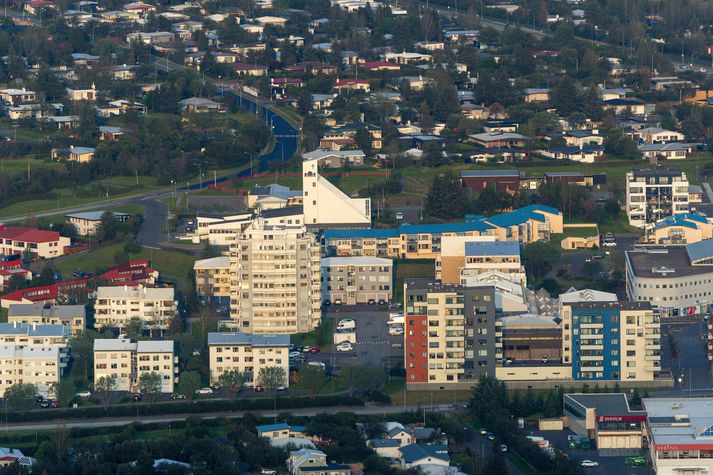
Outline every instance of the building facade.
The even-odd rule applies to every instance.
[[[407,384],[424,383],[429,384],[468,383],[475,384],[482,374],[494,376],[496,363],[501,357],[502,346],[499,326],[496,321],[494,287],[465,287],[449,285],[427,279],[407,279],[404,284],[405,345],[404,350]]]
[[[390,301],[393,294],[393,263],[392,259],[354,256],[356,257],[341,257],[325,258],[321,260],[322,299],[324,303],[351,305],[377,302],[382,301]]]
[[[685,173],[675,168],[668,168],[659,167],[655,168],[634,170],[626,175],[626,208],[630,226],[645,227],[671,215],[689,212],[688,180]]]
[[[30,253],[33,259],[40,258],[44,259],[61,256],[65,253],[65,248],[71,244],[70,238],[61,236],[58,232],[35,229],[17,226],[10,226],[0,225],[0,254],[6,255],[23,254],[26,250]]]
[[[231,304],[231,318],[240,331],[248,333],[294,333],[310,331],[319,326],[321,316],[320,303],[320,249],[313,234],[302,227],[291,228],[266,226],[258,219],[230,246]]]
[[[105,328],[110,327],[122,329],[133,318],[140,318],[145,329],[166,331],[170,322],[178,313],[178,307],[173,288],[151,288],[140,285],[136,286],[125,286],[112,287],[99,287],[96,292],[95,309],[95,324],[97,328]]]
[[[55,346],[51,347],[35,346],[22,346],[11,344],[2,344],[0,348],[0,394],[4,394],[7,389],[15,384],[21,383],[32,384],[36,386],[39,394],[46,397],[50,394],[51,387],[59,382],[61,373],[60,349]]]
[[[199,260],[194,263],[195,286],[198,297],[208,302],[215,302],[228,304],[230,301],[230,285],[231,281],[230,272],[230,256],[219,256],[217,257]]]
[[[461,285],[465,285],[470,278],[486,273],[495,271],[505,275],[513,282],[525,285],[527,280],[524,268],[521,263],[519,243],[511,241],[489,241],[463,239],[444,237],[442,241],[442,252],[436,260],[436,279],[440,278],[443,283]],[[448,241],[452,241],[456,245],[450,246]]]
[[[262,368],[273,367],[278,367],[283,369],[285,373],[285,381],[284,386],[288,387],[289,361],[289,348],[290,340],[289,335],[258,335],[239,332],[228,333],[210,332],[208,336],[208,341],[210,376],[211,383],[216,383],[222,373],[230,371],[238,371],[242,373],[246,384],[252,386],[257,385],[258,374]]]
[[[141,375],[147,373],[158,373],[161,377],[161,393],[173,393],[177,367],[177,358],[174,353],[174,341],[146,341],[132,342],[124,337],[116,339],[95,339],[93,348],[94,360],[94,385],[101,377],[110,377],[115,378],[117,391],[138,391]]]

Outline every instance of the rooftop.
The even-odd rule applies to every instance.
[[[291,336],[287,335],[249,334],[240,332],[229,333],[213,332],[208,332],[208,345],[238,345],[267,346],[289,346]]]
[[[465,242],[465,256],[493,256],[497,255],[518,256],[520,255],[520,246],[518,242],[510,241],[477,241],[473,242]]]
[[[706,449],[709,450],[713,443],[711,437],[713,433],[713,398],[706,397],[704,398],[674,399],[664,398],[643,399],[643,405],[646,411],[650,428],[649,434],[655,447],[660,450],[660,445],[686,444],[686,450],[694,448],[690,445],[697,444],[707,445]]]
[[[353,256],[349,257],[339,257],[321,258],[321,267],[352,266],[393,266],[393,261],[390,259],[365,256]]]
[[[630,409],[626,394],[620,393],[602,394],[604,393],[594,394],[573,393],[564,395],[566,398],[572,400],[584,409],[591,408],[596,409],[596,413],[603,416],[610,415],[645,415],[645,411],[633,410]]]

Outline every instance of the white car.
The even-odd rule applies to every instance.
[[[91,391],[85,390],[87,391],[81,391],[76,393],[76,397],[83,398],[87,398],[91,397]]]
[[[391,319],[403,317],[403,313],[399,312],[392,312],[390,313],[389,314],[389,319]]]
[[[389,327],[388,334],[392,336],[396,336],[403,335],[404,333],[404,328],[401,326],[392,326],[394,327]]]
[[[594,468],[599,467],[599,463],[595,461],[589,460],[583,460],[580,464],[581,467],[586,468]]]
[[[301,352],[295,351],[290,351],[288,355],[289,358],[296,358],[302,354]]]
[[[402,212],[397,212],[395,215],[396,220],[403,220],[404,218],[404,216]]]
[[[213,390],[211,388],[207,387],[203,388],[202,388],[195,391],[196,394],[201,395],[208,395],[213,394]]]
[[[347,341],[343,341],[345,342],[340,343],[336,348],[338,352],[346,352],[353,351],[353,347],[351,343]]]

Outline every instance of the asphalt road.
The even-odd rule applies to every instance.
[[[239,418],[249,414],[261,417],[276,417],[280,413],[285,411],[278,410],[278,414],[273,411],[242,411],[201,414],[180,414],[152,417],[141,416],[124,418],[111,418],[87,420],[62,420],[50,422],[30,423],[14,423],[5,426],[6,432],[17,431],[32,431],[79,428],[113,427],[126,425],[134,423],[146,424],[153,423],[167,423],[177,421],[183,421],[191,417],[199,417],[203,419],[230,418]],[[397,413],[420,411],[422,406],[357,406],[299,409],[292,409],[288,411],[294,416],[314,416],[318,414],[335,414],[341,412],[350,412],[358,415],[399,414]],[[435,405],[426,409],[435,412],[445,412],[453,409],[448,405]]]
[[[476,454],[480,454],[480,458],[484,459],[491,456],[494,449],[493,442],[487,439],[487,436],[481,436],[477,428],[472,427],[467,421],[461,421],[464,427],[467,427],[467,438],[466,443],[469,449]],[[509,459],[506,457],[507,464],[512,475],[524,475],[520,469],[511,463]]]
[[[672,390],[656,392],[656,397],[700,397],[713,395],[713,378],[711,372],[711,364],[707,357],[706,322],[700,320],[692,323],[672,324],[662,324],[662,367],[670,369],[676,381],[676,386]],[[673,335],[680,353],[677,358],[673,358],[670,350],[669,335]]]

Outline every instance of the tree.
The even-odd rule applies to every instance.
[[[132,317],[126,324],[123,329],[123,333],[131,340],[138,340],[143,338],[143,325],[142,320],[138,317]]]
[[[194,397],[197,390],[201,388],[202,384],[202,381],[199,373],[195,371],[185,371],[181,374],[178,386],[178,392],[188,397]]]
[[[568,116],[577,110],[578,103],[577,99],[578,95],[577,89],[571,77],[564,75],[551,90],[550,95],[552,104],[557,110],[559,114]]]
[[[445,174],[434,177],[431,187],[426,195],[425,204],[425,211],[427,215],[443,219],[447,219],[462,218],[465,207],[465,198],[458,177],[449,169]]]
[[[523,264],[530,275],[537,280],[545,276],[550,270],[560,259],[560,252],[558,248],[543,242],[535,242],[525,246],[522,252]]]
[[[116,376],[112,375],[106,375],[98,378],[95,382],[94,388],[95,392],[99,394],[102,400],[105,410],[108,409],[108,406],[111,399],[111,393],[117,389],[118,385]]]
[[[6,389],[4,397],[7,407],[12,410],[20,412],[22,415],[27,410],[33,407],[36,402],[38,392],[37,388],[34,384],[26,383],[17,383]]]
[[[371,151],[372,140],[372,136],[366,126],[360,128],[356,131],[355,138],[355,144],[367,155],[369,155]]]
[[[276,391],[277,389],[286,385],[286,373],[284,368],[273,366],[267,367],[260,368],[257,378],[257,384],[269,391]]]
[[[299,371],[299,380],[307,389],[312,397],[315,397],[319,391],[325,380],[325,372],[322,367],[313,365],[303,365]]]
[[[119,222],[111,211],[106,211],[102,214],[100,222],[95,233],[95,236],[98,242],[102,242],[115,239],[117,235],[119,227]]]
[[[339,375],[346,384],[349,389],[353,397],[355,390],[360,389],[366,391],[374,390],[379,388],[383,382],[384,378],[384,373],[383,368],[370,364],[366,365],[348,365],[342,368]]]
[[[240,392],[244,384],[244,375],[240,371],[234,370],[229,371],[225,371],[219,375],[218,380],[219,385],[227,390],[230,398],[234,398],[236,394]]]
[[[146,373],[142,373],[138,381],[138,388],[141,394],[145,396],[148,402],[152,402],[161,391],[162,387],[162,375],[154,371]]]
[[[59,383],[53,383],[50,387],[50,394],[62,409],[66,409],[75,396],[75,388],[73,383],[67,379],[60,379]]]

